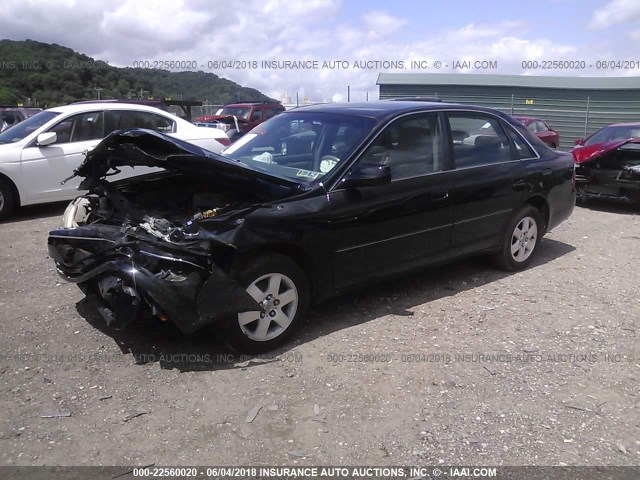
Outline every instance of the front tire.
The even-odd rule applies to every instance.
[[[16,204],[16,198],[14,193],[11,187],[7,181],[1,178],[0,179],[0,221],[4,220],[9,217],[15,208]]]
[[[508,271],[518,271],[527,268],[531,262],[534,254],[542,236],[542,225],[540,212],[532,206],[528,205],[521,209],[508,225],[504,235],[503,241],[499,251],[493,257],[494,263],[499,267]]]
[[[240,313],[229,320],[228,342],[234,349],[248,353],[259,353],[272,350],[283,344],[292,336],[308,309],[310,297],[308,283],[304,272],[294,261],[283,255],[274,254],[257,258],[240,270],[236,277],[249,294],[262,306],[261,310]]]

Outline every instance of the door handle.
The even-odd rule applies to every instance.
[[[512,178],[512,188],[515,190],[523,190],[528,188],[528,183],[526,182],[524,177],[520,177],[516,178]]]

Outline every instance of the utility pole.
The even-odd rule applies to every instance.
[[[348,85],[347,88],[347,102],[350,102],[350,85]]]

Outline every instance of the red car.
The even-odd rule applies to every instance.
[[[226,132],[232,142],[236,140],[259,124],[280,113],[285,110],[285,107],[279,103],[267,102],[241,102],[243,103],[230,104],[225,106],[214,115],[204,115],[196,119],[196,125],[204,125],[219,128]]]
[[[615,124],[602,128],[585,139],[578,139],[572,152],[576,165],[576,187],[578,191],[578,198],[582,200],[591,197],[601,197],[636,202],[640,202],[640,123],[627,123],[623,124]]]
[[[559,145],[559,136],[557,132],[549,127],[547,123],[542,119],[524,116],[515,116],[513,118],[521,122],[529,130],[536,135],[546,144],[552,148],[557,148]]]

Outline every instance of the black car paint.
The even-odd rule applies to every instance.
[[[376,125],[358,148],[321,181],[298,185],[248,168],[214,154],[206,154],[155,132],[146,145],[156,153],[149,155],[139,148],[118,150],[119,141],[98,146],[78,173],[88,176],[84,187],[101,189],[102,164],[107,158],[110,166],[125,165],[132,157],[177,170],[188,176],[208,176],[212,182],[235,182],[260,191],[261,201],[237,214],[202,220],[194,226],[198,233],[209,232],[195,244],[174,245],[141,235],[131,237],[121,230],[111,238],[126,245],[103,253],[95,251],[93,237],[102,235],[98,228],[92,234],[90,226],[83,230],[83,240],[68,240],[75,229],[61,229],[50,232],[49,250],[62,276],[68,280],[103,274],[106,269],[129,285],[134,282],[128,269],[132,261],[144,263],[142,251],[151,249],[172,258],[169,262],[190,259],[191,265],[184,270],[200,277],[189,292],[173,292],[151,271],[144,272],[148,298],[186,333],[230,314],[257,309],[256,304],[233,279],[233,267],[238,259],[275,251],[292,257],[306,272],[316,302],[375,279],[477,253],[494,251],[500,246],[506,225],[523,205],[529,203],[540,209],[547,231],[571,215],[575,201],[575,190],[572,184],[573,161],[570,156],[550,149],[524,128],[504,114],[479,107],[413,102],[373,102],[364,104],[328,105],[305,107],[305,112],[319,111],[367,116],[376,120]],[[385,127],[399,117],[424,112],[438,112],[442,116],[449,111],[475,112],[493,116],[516,131],[537,151],[537,158],[455,170],[450,150],[451,140],[448,130],[445,144],[446,164],[444,171],[391,182],[385,185],[343,189],[342,181],[353,169],[354,162]],[[77,262],[73,250],[89,253],[91,267]],[[163,142],[172,142],[173,162],[161,155]],[[133,138],[150,134],[132,131],[116,136]],[[135,187],[135,180],[125,184]]]

